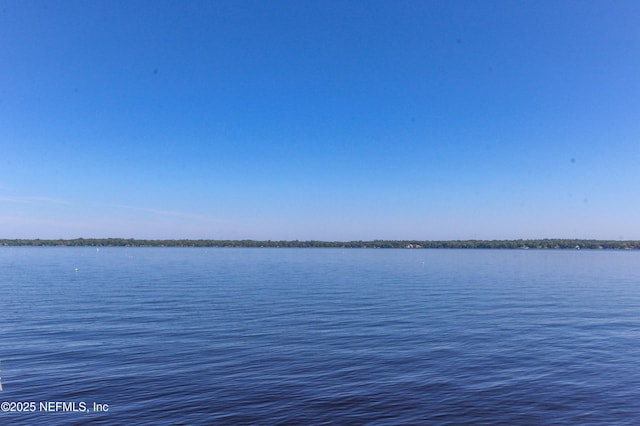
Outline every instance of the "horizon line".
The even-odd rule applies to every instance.
[[[568,249],[607,250],[640,250],[640,240],[603,240],[581,239],[528,239],[506,240],[372,240],[368,241],[358,240],[351,241],[289,240],[218,240],[166,239],[84,238],[74,239],[0,239],[0,246],[12,247],[163,247],[184,248],[188,247],[199,248],[359,248],[416,249],[556,249],[564,250]]]
[[[119,237],[84,237],[60,238],[0,237],[0,241],[67,241],[90,240],[115,240],[138,241],[220,241],[242,242],[244,241],[261,242],[321,242],[325,243],[352,242],[444,242],[489,241],[497,242],[506,241],[512,242],[521,241],[599,241],[608,242],[612,241],[619,242],[640,242],[640,239],[613,239],[593,238],[573,237],[575,238],[559,237],[525,238],[493,238],[489,239],[485,238],[427,239],[414,238],[410,239],[405,238],[391,239],[388,238],[335,240],[309,239],[265,239],[243,238],[162,238]]]

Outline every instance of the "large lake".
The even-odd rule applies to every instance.
[[[58,248],[0,248],[0,372],[3,388],[0,399],[14,409],[35,401],[35,412],[0,412],[0,424],[31,425],[138,424],[143,425],[269,424],[586,425],[640,425],[640,252],[577,251],[314,249]]]

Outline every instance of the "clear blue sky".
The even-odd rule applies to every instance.
[[[362,239],[460,239],[567,238],[640,239],[640,1],[96,1],[0,1],[0,6],[0,238],[61,238],[92,237],[343,240]]]

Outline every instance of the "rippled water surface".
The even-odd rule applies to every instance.
[[[577,251],[304,249],[51,248],[4,248],[0,248],[0,350],[1,402],[37,402],[35,412],[0,412],[1,425],[161,424],[479,424],[640,425],[640,252]],[[67,402],[66,406],[44,412],[41,402]],[[108,411],[95,412],[93,403],[108,404]]]

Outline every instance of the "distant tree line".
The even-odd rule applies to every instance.
[[[396,240],[352,241],[345,242],[337,241],[298,240],[288,241],[256,240],[192,240],[188,239],[154,240],[114,238],[95,239],[89,238],[79,238],[75,239],[0,239],[0,245],[7,246],[62,246],[71,247],[75,246],[114,247],[260,247],[283,248],[407,248],[411,249],[432,248],[459,249],[595,249],[618,250],[633,250],[640,249],[640,241],[565,239],[499,240],[450,240],[446,241]]]

